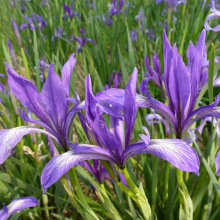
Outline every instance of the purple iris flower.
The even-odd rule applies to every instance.
[[[151,80],[152,81],[159,87],[162,88],[163,84],[163,80],[161,72],[160,60],[158,55],[154,52],[154,54],[152,58],[152,62],[154,67],[154,69],[150,66],[149,59],[147,55],[146,54],[145,60],[145,64],[148,70],[146,73],[147,78],[146,76],[147,81]]]
[[[45,62],[45,54],[42,59],[39,59],[39,63],[40,73],[40,78],[41,82],[43,82],[45,77],[45,72],[49,70],[48,69],[49,65]]]
[[[183,141],[178,139],[168,139],[164,140],[160,139],[154,139],[150,140],[150,136],[147,129],[143,127],[147,135],[141,134],[140,136],[142,140],[130,145],[130,142],[132,130],[135,122],[138,103],[136,101],[136,91],[137,69],[135,68],[129,82],[124,90],[112,88],[112,89],[107,90],[109,96],[102,95],[107,92],[105,91],[95,97],[92,92],[92,88],[90,76],[86,76],[86,85],[85,106],[87,121],[92,130],[96,133],[101,144],[101,146],[85,144],[81,144],[71,145],[73,150],[62,154],[51,159],[42,172],[41,181],[44,189],[46,189],[54,183],[72,167],[78,164],[82,161],[94,159],[108,161],[115,164],[120,168],[123,169],[127,160],[133,155],[143,153],[147,153],[155,155],[170,162],[179,169],[190,172],[195,172],[198,176],[199,164],[199,159],[197,154],[194,149]],[[109,99],[113,99],[114,106],[112,107],[116,114],[110,116],[110,131],[102,114],[103,110],[97,104],[99,100],[104,101],[104,98]],[[117,96],[117,92],[124,93],[122,98]],[[123,117],[120,116],[123,110]],[[124,131],[124,123],[126,128]],[[122,106],[117,104],[122,103]]]
[[[131,30],[130,33],[130,37],[132,41],[135,41],[137,38],[137,34],[138,30],[134,31],[136,30]]]
[[[119,72],[118,72],[115,70],[113,70],[113,74],[112,72],[109,82],[110,83],[104,86],[104,90],[106,90],[110,88],[113,80],[113,88],[118,88],[119,83],[122,81],[122,73],[121,68]]]
[[[80,28],[81,38],[80,36],[76,37],[75,36],[71,36],[71,41],[75,40],[75,42],[76,40],[79,44],[77,48],[77,52],[80,53],[83,46],[84,47],[86,43],[86,42],[90,42],[93,43],[94,47],[95,46],[95,42],[90,38],[85,38],[84,34],[85,32],[83,28]]]
[[[117,15],[122,12],[124,12],[124,10],[122,9],[124,2],[123,0],[117,1],[119,0],[114,0],[109,4],[109,8],[108,12],[109,12],[111,16]]]
[[[72,20],[73,19],[73,15],[75,15],[79,18],[81,19],[81,18],[80,14],[73,10],[73,3],[71,3],[71,7],[70,9],[67,5],[63,4],[64,9],[67,13],[69,15],[64,14],[63,19],[67,16]]]
[[[1,83],[0,84],[0,93],[2,93],[3,94],[5,89],[4,85]],[[0,73],[0,77],[5,77],[5,75]],[[2,103],[2,100],[0,96],[0,103]]]
[[[48,76],[40,93],[32,82],[19,75],[11,66],[5,63],[8,69],[8,81],[10,90],[14,93],[16,97],[27,110],[35,114],[38,119],[34,119],[28,116],[25,112],[20,110],[20,115],[23,120],[43,127],[45,130],[32,126],[23,126],[10,129],[2,129],[0,132],[0,165],[8,158],[12,150],[24,135],[35,133],[42,133],[50,137],[65,151],[68,146],[67,139],[72,121],[75,114],[80,109],[85,107],[83,105],[77,104],[68,111],[69,103],[69,93],[70,81],[73,69],[76,63],[75,54],[72,54],[69,59],[62,68],[62,79],[55,73],[53,63],[49,67]]]
[[[187,52],[188,62],[188,66],[185,65],[179,53],[178,53],[175,43],[172,49],[165,32],[164,31],[163,38],[163,45],[164,49],[163,53],[164,59],[164,72],[163,76],[165,87],[166,93],[169,99],[168,107],[156,100],[152,98],[145,84],[141,84],[140,89],[142,93],[146,93],[147,98],[150,103],[145,103],[150,107],[158,112],[170,123],[176,134],[176,138],[182,138],[185,134],[190,126],[196,121],[203,118],[210,117],[220,117],[220,107],[216,107],[220,100],[220,93],[217,97],[215,101],[210,105],[199,108],[194,110],[194,108],[198,93],[200,84],[201,70],[203,62],[203,58],[205,54],[205,31],[203,30],[197,43],[196,48],[191,42]]]
[[[208,30],[216,31],[214,32],[220,31],[220,25],[218,25],[215,27],[214,28],[210,27],[209,22],[211,19],[215,18],[219,18],[220,16],[220,11],[216,10],[215,6],[215,2],[213,0],[212,3],[212,8],[210,9],[211,13],[211,14],[208,15],[205,22],[204,26],[205,30],[210,31]]]
[[[27,23],[25,23],[21,24],[20,29],[22,30],[27,27],[32,31],[34,30],[37,25],[38,27],[39,25],[41,32],[43,27],[47,27],[46,20],[47,19],[43,19],[40,15],[37,15],[33,14],[32,17],[27,17],[29,16],[23,15],[23,16]]]
[[[2,220],[6,220],[13,214],[21,210],[29,207],[33,207],[39,204],[40,204],[35,197],[31,196],[30,197],[26,197],[13,199],[11,203],[7,206],[6,207],[3,203],[3,207],[0,211],[0,219]]]
[[[20,47],[22,45],[21,40],[20,34],[16,23],[12,18],[11,20],[12,24],[15,36],[16,36],[17,43]]]
[[[9,53],[13,64],[14,68],[17,68],[17,62],[14,50],[9,39],[8,38],[8,43]]]
[[[89,0],[86,0],[86,5],[91,8],[95,8],[94,0],[92,0],[91,4]]]
[[[172,127],[175,133],[177,138],[182,139],[185,134],[193,123],[203,118],[210,117],[215,117],[220,118],[220,107],[217,107],[220,101],[220,93],[214,102],[208,106],[204,106],[194,110],[195,104],[199,90],[201,71],[205,49],[205,31],[203,30],[197,43],[196,48],[192,43],[187,52],[188,60],[188,66],[185,65],[179,53],[178,53],[175,43],[172,49],[168,40],[165,31],[163,35],[163,43],[164,71],[163,78],[165,86],[165,90],[169,100],[168,106],[167,106],[151,97],[147,87],[148,80],[142,82],[140,86],[140,91],[148,97],[144,97],[138,94],[136,96],[137,105],[141,107],[149,107],[156,111],[167,120]],[[123,102],[125,93],[124,90],[114,89],[109,89],[101,94],[99,98],[108,103],[121,106]]]
[[[55,29],[55,36],[54,34],[51,39],[53,42],[56,36],[59,40],[62,36],[62,35],[66,35],[67,34],[63,32],[63,27],[59,27],[59,25],[57,29]]]

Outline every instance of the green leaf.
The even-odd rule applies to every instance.
[[[40,82],[40,77],[39,62],[39,57],[38,50],[37,41],[36,32],[34,28],[33,33],[34,49],[35,62],[36,70],[36,86],[39,91],[40,91],[41,87]]]

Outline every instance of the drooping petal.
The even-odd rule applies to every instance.
[[[183,133],[196,121],[203,118],[211,117],[215,117],[220,118],[220,107],[215,107],[219,104],[220,100],[220,93],[219,93],[216,98],[214,102],[212,104],[205,106],[199,108],[195,110],[190,114],[188,116],[184,122],[182,126]],[[192,118],[196,115],[197,115],[193,120]]]
[[[68,97],[69,97],[69,90],[71,78],[74,66],[75,66],[76,62],[75,53],[73,53],[68,60],[64,65],[62,69],[62,82],[65,89]]]
[[[15,72],[15,71],[9,64],[5,63],[8,69],[8,82],[9,86],[12,91],[22,104],[24,106],[30,111],[34,113],[40,119],[45,122],[48,122],[43,106],[40,95],[37,89],[32,82],[26,79]]]
[[[179,139],[151,139],[147,147],[146,148],[146,144],[143,142],[138,142],[132,145],[130,145],[133,149],[122,158],[126,160],[131,156],[135,154],[147,153],[152,154],[160,158],[168,161],[173,165],[179,169],[185,171],[189,172],[193,172],[197,175],[199,175],[199,168],[200,164],[199,162],[199,158],[195,150],[189,145],[183,141]]]
[[[68,107],[67,95],[62,82],[58,75],[54,72],[54,67],[52,63],[49,67],[49,69],[48,76],[43,86],[41,93],[41,98],[45,108],[48,113],[49,116],[52,120],[57,130],[61,129],[62,124],[65,119],[67,113]]]
[[[131,78],[127,84],[125,91],[125,95],[123,107],[125,123],[126,128],[125,139],[125,149],[129,144],[131,133],[133,129],[136,118],[137,107],[136,100],[136,92],[137,74],[137,68],[134,68],[134,70],[131,76]]]
[[[31,196],[29,197],[17,198],[12,200],[12,202],[6,207],[5,205],[0,211],[0,219],[2,220],[6,220],[13,214],[21,210],[26,208],[35,206],[39,204],[40,204],[35,197]]]
[[[0,164],[2,164],[10,155],[12,150],[18,143],[22,138],[25,135],[35,133],[43,133],[51,137],[58,142],[58,141],[53,135],[48,132],[38,128],[27,126],[20,126],[22,127],[18,127],[10,129],[4,129],[0,130]]]
[[[216,175],[219,176],[220,174],[220,150],[219,150],[216,156],[215,162],[216,170]]]
[[[111,162],[115,162],[108,150],[92,145],[78,145],[78,146],[74,148],[74,150],[64,153],[51,159],[48,163],[44,168],[41,177],[41,183],[44,189],[44,191],[58,180],[71,168],[79,163],[79,162],[87,160],[96,159],[106,160]]]

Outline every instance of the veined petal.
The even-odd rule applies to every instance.
[[[54,67],[52,63],[49,67],[49,69],[48,76],[43,86],[41,93],[41,98],[46,110],[47,111],[49,116],[52,120],[57,130],[61,130],[61,127],[64,120],[66,116],[68,109],[68,103],[66,92],[65,90],[62,82],[58,75],[54,72]]]
[[[200,163],[199,162],[199,158],[195,150],[189,145],[183,141],[178,139],[152,139],[149,144],[145,151],[145,153],[149,153],[154,155],[160,158],[168,161],[173,165],[179,169],[185,171],[189,172],[193,172],[197,175],[199,175],[199,167]]]
[[[67,96],[69,97],[69,90],[71,78],[74,66],[75,66],[76,62],[75,53],[73,53],[68,60],[64,65],[62,69],[62,82],[64,87],[66,91]]]
[[[220,174],[220,150],[219,150],[216,156],[215,162],[216,170],[216,175],[219,176]]]
[[[12,150],[18,143],[22,138],[25,135],[35,133],[43,133],[51,137],[58,142],[58,140],[53,135],[46,131],[38,128],[27,126],[20,126],[22,127],[18,127],[10,129],[4,129],[0,130],[0,164],[2,164],[10,155]]]
[[[16,73],[15,71],[9,64],[5,63],[8,69],[8,82],[9,86],[12,91],[22,104],[24,106],[33,113],[44,122],[48,122],[43,106],[40,95],[37,89],[33,83]]]
[[[131,78],[127,84],[125,91],[125,95],[123,107],[125,122],[126,129],[125,138],[125,149],[129,144],[130,138],[132,130],[133,129],[136,118],[137,107],[136,100],[136,92],[137,74],[137,68],[134,68],[134,70],[131,76]]]
[[[71,168],[79,163],[79,162],[92,159],[97,159],[106,160],[111,162],[115,162],[108,150],[92,145],[78,145],[71,151],[69,151],[53,158],[52,158],[44,168],[41,177],[41,183],[44,189],[44,191],[58,180]]]
[[[12,202],[6,207],[5,205],[0,211],[0,219],[3,220],[7,220],[10,216],[16,212],[17,212],[28,207],[32,207],[37,205],[40,204],[35,197],[31,196],[29,197],[17,198],[12,200]]]

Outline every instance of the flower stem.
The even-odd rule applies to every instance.
[[[130,192],[128,194],[136,203],[140,209],[143,215],[144,219],[149,220],[151,216],[151,209],[142,187],[138,188],[134,183],[129,174],[126,168],[125,168],[121,170],[127,183],[129,187],[128,189],[125,185],[124,188],[122,185],[124,184],[120,182],[119,187],[122,187],[123,187],[122,189],[123,191],[126,190],[126,192]]]

